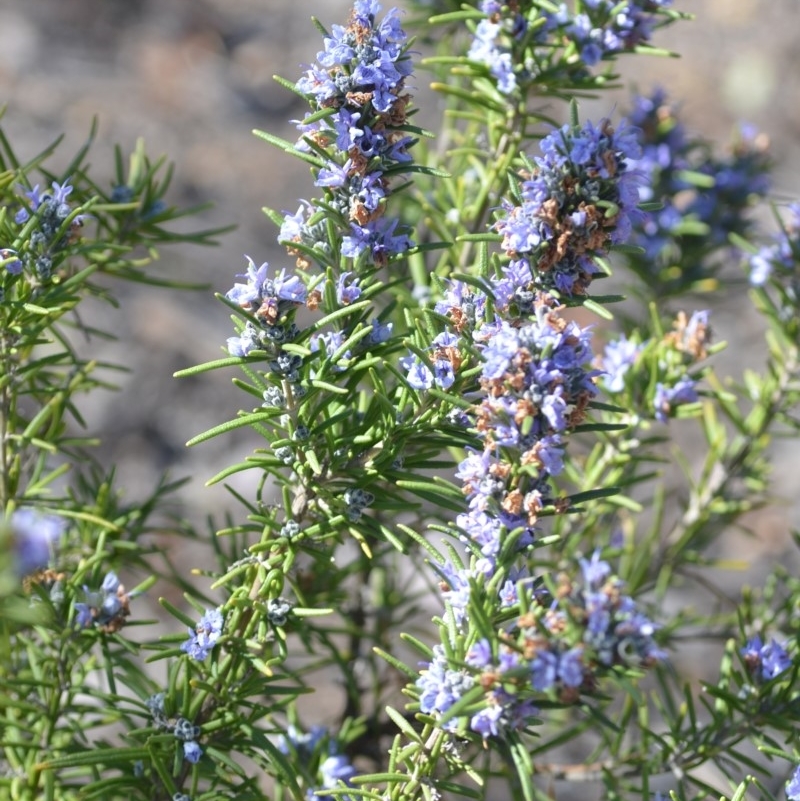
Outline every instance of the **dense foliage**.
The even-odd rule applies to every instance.
[[[772,438],[798,435],[800,207],[776,208],[777,233],[762,232],[751,211],[769,197],[771,161],[762,137],[744,128],[726,153],[686,131],[663,89],[630,98],[628,118],[582,119],[580,100],[617,85],[617,59],[659,55],[658,30],[684,19],[668,0],[417,2],[407,18],[370,0],[356,0],[349,19],[325,30],[317,59],[296,80],[278,79],[309,106],[293,143],[259,130],[256,135],[309,165],[316,195],[291,213],[265,210],[287,255],[277,267],[249,257],[220,303],[231,313],[232,333],[217,359],[181,371],[178,378],[233,369],[244,408],[188,443],[192,446],[242,427],[252,435],[253,452],[210,479],[211,483],[251,470],[259,479],[253,498],[234,491],[225,527],[208,535],[169,515],[174,483],[163,480],[144,504],[124,505],[110,471],[97,462],[79,396],[107,385],[116,366],[85,358],[74,337],[108,337],[84,323],[79,303],[95,295],[115,303],[108,277],[148,282],[147,266],[161,244],[210,241],[219,231],[173,234],[169,222],[188,213],[165,205],[170,172],[138,146],[109,189],[94,184],[84,166],[88,146],[57,176],[46,167],[53,148],[24,162],[0,136],[0,604],[0,788],[12,801],[286,799],[568,798],[776,798],[800,799],[797,672],[799,580],[782,564],[773,565],[760,588],[720,586],[725,536],[758,526],[757,510],[770,503],[769,449]],[[715,362],[728,321],[711,319],[711,293],[747,292],[764,326],[761,369],[721,377]],[[193,580],[172,565],[156,529],[212,545]],[[415,126],[412,90],[429,73],[445,107],[439,130]],[[161,578],[178,592],[160,600],[167,636],[139,614],[137,599]],[[702,672],[689,663],[702,647]]]

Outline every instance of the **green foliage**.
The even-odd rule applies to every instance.
[[[419,2],[414,15],[436,14],[419,32],[444,113],[435,137],[417,127],[400,77],[384,110],[374,88],[317,97],[326,75],[338,91],[357,79],[345,57],[300,84],[278,81],[311,104],[298,143],[256,131],[269,145],[310,165],[320,196],[292,216],[265,209],[298,272],[255,266],[221,301],[234,326],[227,355],[180,371],[178,378],[232,370],[243,408],[188,442],[193,447],[242,428],[252,434],[252,451],[207,480],[222,484],[241,472],[256,478],[250,495],[229,487],[233,508],[201,534],[170,514],[170,497],[181,484],[163,477],[145,502],[127,506],[91,450],[95,443],[80,397],[111,385],[116,366],[86,358],[76,339],[110,336],[84,324],[79,303],[92,296],[116,304],[107,276],[178,289],[149,271],[158,246],[168,243],[210,244],[222,230],[176,234],[169,223],[194,212],[166,206],[172,169],[137,145],[127,165],[117,150],[115,183],[108,191],[91,181],[85,162],[91,138],[60,175],[46,169],[56,145],[22,163],[0,131],[0,638],[0,793],[14,801],[127,798],[145,801],[326,797],[399,801],[505,797],[539,801],[586,792],[609,798],[775,798],[769,774],[797,761],[798,653],[771,640],[797,637],[800,581],[780,563],[759,587],[723,585],[719,573],[746,566],[721,554],[730,532],[749,532],[755,512],[772,502],[769,459],[773,440],[799,434],[800,370],[796,252],[749,292],[764,325],[763,368],[720,376],[708,317],[676,307],[714,286],[731,241],[754,255],[754,231],[734,225],[761,190],[721,199],[711,215],[687,213],[655,261],[644,245],[614,241],[626,201],[596,187],[625,171],[617,151],[581,174],[569,143],[582,132],[578,100],[617,84],[616,57],[656,49],[644,40],[591,59],[550,2],[510,3],[486,14],[473,4]],[[511,247],[503,222],[530,199],[530,181],[545,169],[538,143],[562,115],[570,120],[548,143],[568,166],[565,196],[585,178],[591,184],[565,224],[552,204],[541,211],[567,251],[584,214],[595,226],[579,282],[498,288],[524,249]],[[535,448],[521,452],[496,434],[490,402],[507,396],[559,348],[557,333],[574,349],[589,318],[604,342],[624,334],[625,369],[613,365],[613,345],[556,388],[564,403],[557,471]],[[715,172],[731,166],[694,144],[683,167],[662,179],[646,208],[663,211],[676,184],[701,196],[722,186]],[[338,149],[337,115],[343,108],[402,152],[399,158]],[[156,536],[165,527],[209,551],[192,578],[173,564]],[[485,371],[494,323],[510,339],[541,325],[549,341],[526,340],[493,376]],[[495,552],[469,532],[465,512],[479,495],[488,512],[505,515]],[[510,60],[514,82],[468,47],[489,14],[499,26],[494,43]],[[505,415],[541,445],[545,398],[528,396]],[[612,26],[628,6],[576,3],[596,26]],[[495,459],[480,478],[503,488],[476,492],[468,461],[484,453]],[[385,239],[360,247],[353,242],[376,221],[387,223]],[[405,41],[390,51],[399,76],[414,52]],[[157,585],[159,620],[143,620],[144,599]],[[593,291],[613,274],[624,274],[621,314],[622,293]],[[598,605],[607,613],[613,643],[596,635]],[[530,257],[532,273],[554,271],[558,258]],[[662,8],[651,23],[653,31],[684,16]],[[768,169],[765,152],[746,152],[748,170]],[[685,663],[685,648],[703,646],[702,670]],[[463,302],[437,305],[458,281]],[[131,591],[118,582],[117,569],[139,582]],[[31,562],[34,545],[43,543],[50,557]],[[607,120],[590,130],[614,140]],[[662,113],[664,137],[678,124]],[[368,35],[353,16],[350,35]],[[345,193],[367,175],[363,192]],[[775,649],[765,657],[755,635]]]

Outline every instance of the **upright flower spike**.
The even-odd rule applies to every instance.
[[[536,535],[538,518],[545,507],[565,508],[552,498],[551,478],[562,472],[569,433],[584,421],[603,371],[595,369],[590,330],[563,318],[556,295],[584,295],[595,269],[592,259],[629,237],[637,212],[639,175],[628,167],[628,158],[640,155],[636,130],[623,123],[616,132],[606,120],[597,125],[567,125],[544,138],[533,172],[521,184],[519,206],[508,203],[496,225],[510,262],[490,281],[494,319],[488,319],[486,296],[454,281],[436,308],[480,356],[479,396],[468,416],[483,443],[483,452],[468,454],[458,468],[469,510],[456,518],[457,537],[468,546],[468,565],[437,567],[451,625],[468,638],[476,629],[471,610],[481,609],[481,619],[491,608],[507,622],[510,609],[528,609],[492,643],[484,639],[452,662],[443,646],[434,646],[434,658],[417,681],[421,712],[444,715],[466,690],[478,685],[485,691],[465,719],[451,719],[442,726],[452,732],[465,725],[484,739],[502,737],[527,724],[536,712],[535,701],[545,693],[567,704],[594,690],[598,678],[611,668],[648,666],[665,657],[653,639],[657,626],[642,613],[599,554],[580,562],[581,578],[536,576],[527,557]],[[706,319],[698,315],[680,320],[667,345],[681,356],[703,349]],[[450,350],[458,351],[459,337],[448,332],[439,335]],[[416,380],[422,366],[416,356],[407,366]],[[429,370],[419,389],[430,387],[433,373]]]
[[[385,265],[394,255],[409,249],[413,245],[406,233],[397,230],[397,220],[384,218],[387,199],[391,191],[391,181],[412,158],[406,150],[416,141],[404,130],[410,96],[404,93],[406,79],[411,73],[411,62],[406,53],[406,33],[401,29],[398,9],[391,9],[379,23],[376,19],[381,4],[360,0],[355,3],[348,26],[333,26],[331,35],[324,39],[325,49],[317,54],[317,61],[297,83],[297,89],[307,96],[314,112],[331,109],[332,113],[310,124],[299,123],[303,135],[297,147],[306,148],[313,142],[316,154],[327,153],[327,162],[317,171],[315,184],[326,189],[325,206],[327,214],[334,213],[343,238],[341,252],[345,257],[377,267]],[[327,252],[326,238],[310,220],[311,205],[303,204],[295,215],[286,216],[280,238],[293,250],[291,242]]]

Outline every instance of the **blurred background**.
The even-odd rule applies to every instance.
[[[209,291],[189,293],[119,285],[120,310],[97,304],[98,324],[117,333],[116,344],[97,343],[100,357],[123,361],[131,371],[119,378],[120,391],[89,398],[89,421],[105,442],[103,459],[118,466],[118,482],[130,500],[146,495],[162,470],[193,478],[181,496],[186,513],[194,522],[231,506],[222,488],[205,489],[204,481],[226,465],[243,458],[254,446],[247,432],[227,435],[192,449],[183,446],[191,436],[233,416],[244,399],[224,371],[178,381],[171,377],[175,370],[219,357],[231,327],[226,309],[211,294],[229,290],[248,253],[257,263],[282,261],[274,227],[259,210],[265,205],[294,212],[298,198],[314,195],[306,167],[251,135],[257,127],[291,139],[297,135],[289,121],[303,115],[303,104],[271,79],[276,72],[294,81],[322,44],[309,16],[315,14],[327,25],[346,20],[348,3],[329,0],[5,0],[0,6],[0,99],[8,105],[3,125],[22,158],[32,157],[62,132],[67,139],[50,168],[63,167],[85,138],[95,116],[100,130],[91,159],[95,181],[110,187],[115,142],[129,153],[142,135],[151,156],[166,154],[176,164],[176,179],[166,199],[171,204],[214,203],[199,221],[205,228],[237,223],[237,230],[223,238],[219,248],[166,248],[154,269],[159,275],[209,284]],[[680,23],[658,34],[653,44],[680,52],[681,58],[621,58],[618,63],[625,82],[646,93],[659,83],[681,104],[686,129],[725,145],[736,123],[747,121],[769,136],[776,164],[774,195],[781,202],[800,197],[800,4],[795,0],[676,0],[675,7],[696,14],[696,21]],[[761,557],[775,560],[788,547],[788,526],[800,524],[793,452],[776,449],[776,492],[793,500],[764,514],[759,526]],[[756,318],[745,305],[729,301],[713,314],[716,337],[732,344],[719,361],[721,372],[759,359]],[[582,117],[598,118],[626,109],[626,95],[608,96],[582,109]],[[432,130],[437,126],[436,99],[427,94],[419,121]],[[423,92],[427,77],[419,72],[414,83]],[[244,475],[242,491],[257,478]]]

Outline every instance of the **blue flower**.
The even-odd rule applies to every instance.
[[[37,184],[29,191],[24,191],[25,189],[22,185],[18,188],[23,190],[23,195],[29,199],[31,211],[36,211],[43,202],[43,198],[39,193],[39,184]],[[29,219],[30,215],[27,209],[24,208],[19,210],[15,216],[15,221],[19,224],[23,224]]]
[[[769,681],[776,678],[791,667],[792,660],[784,646],[773,638],[767,643],[762,643],[760,635],[754,635],[740,651],[748,669],[763,681]]]
[[[353,276],[353,272],[344,272],[338,277],[336,288],[336,294],[337,300],[340,305],[348,305],[356,301],[361,296],[361,291],[358,278],[349,279]]]
[[[433,370],[434,382],[443,389],[447,390],[455,383],[455,375],[451,361],[444,359],[436,359],[433,363]]]
[[[582,685],[584,678],[584,667],[582,659],[583,651],[581,647],[576,647],[569,650],[562,654],[559,659],[558,670],[558,678],[565,687],[576,688]]]
[[[481,735],[485,740],[490,736],[497,736],[500,732],[500,725],[503,714],[503,707],[498,704],[491,704],[478,712],[470,719],[470,728]]]
[[[774,250],[770,247],[763,247],[754,255],[749,259],[750,271],[749,279],[751,284],[756,287],[764,286],[769,279],[773,271],[773,262]]]
[[[615,393],[621,392],[624,388],[625,377],[628,371],[632,367],[643,348],[641,344],[628,340],[626,336],[622,335],[617,340],[610,342],[606,345],[600,366],[605,375],[601,378],[606,392]]]
[[[329,331],[313,334],[309,341],[310,348],[312,352],[320,352],[326,354],[329,359],[336,353],[345,341],[345,332],[341,331]],[[352,353],[348,350],[339,356],[336,363],[333,365],[333,369],[338,372],[346,369],[347,363],[345,362],[351,358]]]
[[[470,598],[470,574],[468,570],[462,568],[456,569],[449,560],[444,565],[435,567],[436,571],[441,575],[442,579],[440,586],[444,600],[449,604],[456,622],[460,624],[466,615],[466,611]]]
[[[191,764],[196,764],[200,759],[203,753],[202,749],[197,742],[191,740],[183,743],[184,758]]]
[[[777,677],[785,671],[788,670],[792,663],[791,658],[783,646],[773,639],[767,644],[762,649],[761,655],[762,659],[762,677],[766,680],[770,680]]]
[[[555,685],[558,674],[558,657],[553,653],[548,650],[543,649],[538,651],[531,665],[531,674],[532,686],[537,690],[542,691],[546,691],[550,689]]]
[[[340,782],[348,783],[356,774],[356,770],[345,755],[335,754],[326,758],[320,766],[320,770],[324,789],[331,789],[337,787]]]
[[[581,559],[579,561],[583,575],[583,579],[587,587],[592,590],[599,590],[610,576],[612,571],[610,565],[606,562],[600,559],[600,551],[596,550],[593,554],[591,560]]]
[[[696,382],[685,374],[671,388],[658,381],[656,388],[653,404],[655,411],[655,418],[662,422],[666,422],[677,406],[687,403],[697,402],[699,396],[695,389]]]
[[[226,347],[230,356],[244,357],[250,354],[254,350],[259,350],[262,346],[258,329],[249,322],[239,336],[229,337],[226,342]]]
[[[227,298],[243,308],[253,312],[258,316],[266,316],[266,322],[275,323],[280,307],[279,301],[287,301],[293,304],[303,303],[306,299],[307,291],[299,277],[293,275],[287,276],[284,270],[273,279],[269,279],[267,274],[268,266],[267,261],[258,268],[250,257],[246,256],[248,263],[247,273],[239,276],[247,279],[246,283],[238,283],[226,294]],[[271,314],[263,307],[269,306],[271,300],[275,301],[275,312]]]
[[[800,204],[790,204],[788,208],[789,216],[772,245],[761,247],[757,253],[749,257],[750,283],[754,286],[764,286],[774,276],[778,279],[791,277],[796,269],[798,258],[796,254],[800,253]]]
[[[503,235],[502,246],[513,264],[497,281],[498,309],[505,314],[512,310],[515,316],[531,313],[534,290],[556,291],[570,295],[584,295],[597,269],[589,256],[604,254],[611,244],[622,242],[630,235],[633,223],[643,217],[637,208],[642,174],[632,169],[628,161],[641,155],[637,129],[623,121],[615,130],[606,119],[596,125],[588,121],[582,127],[565,125],[545,137],[540,144],[542,156],[535,158],[536,170],[521,186],[522,203],[515,205],[504,201],[501,214],[493,227]]]
[[[23,264],[19,259],[15,258],[16,252],[7,248],[0,249],[0,260],[4,261],[9,260],[4,266],[7,272],[12,275],[19,275],[23,270]]]
[[[487,639],[483,638],[471,647],[466,656],[466,663],[473,667],[482,669],[488,666],[492,660],[492,652],[490,643]]]
[[[73,606],[75,613],[75,625],[79,628],[85,628],[91,624],[94,618],[92,608],[87,603],[81,602],[76,602]]]
[[[285,733],[278,738],[278,748],[284,755],[290,755],[293,751],[304,759],[310,758],[319,742],[324,738],[327,733],[327,729],[323,726],[315,725],[308,732],[304,732],[292,724],[289,724]]]
[[[371,322],[372,331],[367,338],[368,342],[372,344],[381,344],[387,341],[391,336],[393,328],[393,323],[382,323],[378,318],[373,318]]]
[[[410,387],[416,390],[426,390],[432,388],[434,381],[434,375],[430,368],[420,360],[417,356],[413,354],[400,359],[400,364],[407,372],[407,380]]]
[[[105,575],[99,591],[92,591],[84,585],[85,602],[76,602],[73,606],[75,613],[75,625],[79,628],[84,628],[94,623],[102,632],[111,633],[118,631],[124,624],[126,619],[130,614],[129,603],[132,595],[126,592],[116,573],[112,570]]]
[[[475,682],[473,677],[463,670],[453,670],[449,668],[447,658],[441,645],[435,645],[433,649],[433,658],[426,668],[422,670],[417,681],[417,686],[420,691],[420,710],[426,714],[446,712]],[[444,727],[448,730],[454,730],[457,726],[457,720],[451,719]]]
[[[40,194],[38,183],[31,191],[25,191],[25,187],[19,187],[30,202],[30,211],[36,212],[38,218],[36,231],[31,241],[37,241],[52,252],[59,249],[68,242],[68,237],[64,236],[56,239],[62,225],[73,211],[66,200],[74,188],[66,182],[62,184],[53,181],[52,190]],[[37,270],[42,278],[48,277],[51,260],[49,256],[40,256],[37,262]],[[15,221],[21,225],[31,219],[28,209],[22,207],[15,216]],[[83,215],[79,215],[72,221],[78,225],[83,219]]]
[[[800,765],[795,770],[790,780],[786,784],[785,790],[788,801],[800,801]]]
[[[195,629],[188,629],[189,639],[181,645],[181,649],[191,657],[202,662],[207,656],[221,636],[224,620],[221,608],[206,610]]]
[[[61,518],[41,513],[31,508],[25,507],[14,511],[9,519],[9,525],[12,541],[14,557],[14,569],[18,576],[22,577],[47,566],[52,554],[53,548],[63,535],[66,528],[66,521]]]
[[[348,258],[357,259],[365,252],[376,266],[385,266],[391,256],[401,253],[409,249],[413,244],[406,233],[395,233],[398,223],[397,219],[378,218],[364,226],[352,223],[350,229],[350,234],[343,237],[341,253]]]

